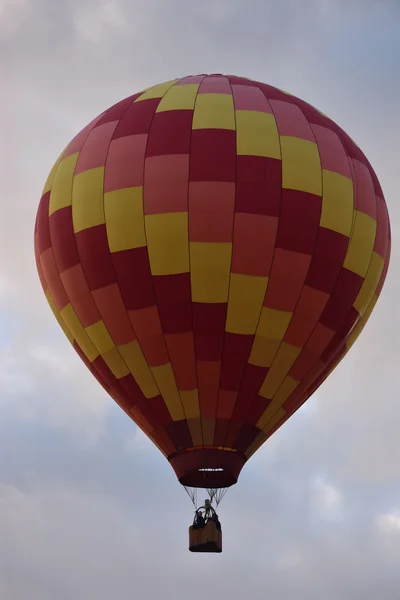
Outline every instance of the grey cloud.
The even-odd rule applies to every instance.
[[[400,549],[396,515],[400,508],[398,423],[400,418],[397,366],[400,358],[397,306],[400,298],[398,237],[400,225],[396,157],[400,128],[397,114],[400,92],[395,69],[399,45],[395,26],[399,17],[398,2],[356,1],[253,2],[218,0],[190,4],[184,0],[118,2],[23,0],[0,7],[3,104],[0,122],[4,142],[1,149],[2,218],[0,224],[0,451],[0,596],[8,600],[131,597],[198,598],[210,593],[236,598],[307,599],[394,600],[400,588],[397,561]],[[167,463],[97,385],[64,339],[46,304],[36,276],[32,249],[33,221],[42,186],[53,161],[72,136],[104,108],[133,92],[172,77],[203,71],[231,72],[271,82],[304,98],[337,120],[366,152],[380,177],[391,213],[394,248],[388,281],[371,321],[350,354],[308,404],[252,458],[221,508],[226,546],[221,557],[191,556],[185,547],[192,507]]]

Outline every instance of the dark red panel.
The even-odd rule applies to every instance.
[[[158,395],[155,397],[147,399],[147,402],[151,411],[155,416],[157,420],[160,424],[164,426],[170,424],[172,420],[171,416],[165,403],[161,395]]]
[[[261,430],[254,425],[250,423],[245,422],[242,426],[235,441],[234,446],[238,451],[244,453],[249,446],[253,443],[260,434]]]
[[[380,197],[377,197],[377,228],[375,241],[374,246],[374,250],[383,258],[385,257],[389,240],[389,223],[386,205],[384,200]]]
[[[180,421],[171,422],[165,425],[166,432],[178,450],[187,448],[192,447],[193,443],[187,421],[185,419]]]
[[[155,114],[151,125],[146,152],[147,157],[153,156],[175,154],[188,154],[190,150],[190,146],[192,130],[193,110],[174,110],[172,111],[163,111]]]
[[[51,247],[52,243],[51,243],[49,223],[49,210],[50,192],[43,195],[40,201],[37,214],[35,227],[36,231],[37,239],[37,247],[39,254]]]
[[[255,425],[268,407],[271,402],[271,400],[263,397],[257,394],[253,399],[250,406],[248,411],[245,417],[247,422],[251,423]]]
[[[190,181],[213,181],[234,182],[236,178],[236,132],[231,130],[213,129],[201,129],[192,131],[192,137],[190,157]]]
[[[53,213],[49,218],[49,225],[54,254],[57,266],[60,273],[74,266],[80,262],[73,226],[72,215],[72,207],[68,206]]]
[[[172,334],[183,333],[192,329],[191,287],[190,278],[190,273],[162,276],[154,276],[153,280],[162,328],[165,334]]]
[[[303,281],[296,282],[283,280],[276,277],[270,277],[268,284],[266,294],[264,301],[264,306],[272,309],[292,312],[297,304],[303,285]]]
[[[305,220],[312,224],[319,225],[321,210],[322,200],[320,196],[298,190],[282,189],[282,198],[280,210],[280,218],[286,218],[293,219],[293,218]]]
[[[79,255],[81,259],[82,266],[89,288],[93,290],[109,285],[115,282],[115,274],[109,248],[107,235],[106,226],[103,224],[83,230],[75,234],[76,241]]]
[[[347,314],[340,327],[338,327],[338,333],[342,336],[347,338],[356,324],[357,324],[360,319],[360,316],[357,310],[352,306]]]
[[[338,278],[332,293],[333,296],[344,297],[350,299],[352,304],[354,302],[364,282],[364,278],[357,274],[343,267],[342,267]]]
[[[292,101],[291,97],[287,94],[272,86],[261,82],[256,82],[257,87],[261,90],[268,100],[280,100],[291,103]]]
[[[114,267],[117,281],[127,310],[136,310],[156,305],[148,255],[146,246],[138,248],[112,253],[112,260]]]
[[[311,287],[327,293],[331,292],[341,271],[342,265],[346,255],[349,239],[345,236],[333,231],[320,227],[309,270],[306,278],[305,283]]]
[[[316,241],[319,229],[318,224],[311,223],[308,220],[294,217],[292,218],[280,217],[276,242],[276,246],[283,249],[306,254],[312,254]]]
[[[330,119],[319,112],[316,109],[306,102],[296,97],[292,97],[294,102],[302,111],[304,115],[309,122],[313,124],[320,125],[336,132],[339,130],[338,126]]]
[[[227,307],[227,303],[202,304],[204,303],[192,303],[193,317],[193,325],[195,344],[196,360],[207,360],[212,361],[220,359],[222,354],[225,330]]]
[[[96,126],[100,126],[108,122],[117,121],[121,119],[129,107],[140,94],[136,94],[126,98],[109,108],[101,118],[96,124]]]
[[[225,441],[229,426],[230,420],[226,419],[217,418],[215,423],[214,438],[214,446],[224,446]]]
[[[145,134],[149,131],[151,123],[160,100],[159,98],[155,99],[150,99],[132,103],[121,119],[113,135],[113,139],[130,135],[139,134]]]
[[[238,156],[237,161],[237,178],[235,211],[241,213],[248,213],[278,216],[281,197],[281,190],[282,172],[281,161],[270,158],[250,157]]]

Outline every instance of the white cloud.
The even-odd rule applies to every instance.
[[[221,557],[192,556],[186,548],[191,508],[165,459],[155,460],[157,452],[141,431],[122,432],[124,419],[66,342],[49,310],[37,280],[32,251],[33,222],[42,187],[54,159],[73,135],[102,109],[145,86],[188,73],[215,71],[236,73],[266,81],[303,97],[337,120],[366,151],[381,178],[390,208],[394,241],[400,234],[400,216],[394,159],[400,135],[398,115],[399,85],[390,68],[398,41],[397,32],[388,51],[389,24],[397,21],[398,2],[304,2],[226,1],[191,3],[183,0],[84,1],[80,0],[0,3],[2,56],[7,60],[0,125],[5,143],[1,149],[2,213],[0,224],[0,441],[4,466],[0,476],[6,483],[0,489],[0,597],[10,600],[69,600],[144,597],[178,598],[189,588],[194,600],[204,597],[204,585],[197,585],[200,572],[214,594],[263,600],[268,593],[276,600],[392,599],[398,596],[398,512],[381,513],[395,492],[400,472],[398,377],[400,323],[396,316],[400,299],[399,250],[395,242],[387,286],[369,325],[348,357],[305,408],[269,440],[245,468],[236,488],[230,490],[221,509],[225,547]],[[63,440],[64,454],[54,456],[54,440],[46,447],[46,431]],[[66,454],[82,445],[82,462]],[[35,435],[43,435],[44,454],[39,452]],[[119,425],[112,439],[111,413]],[[25,464],[30,465],[29,487],[24,479]],[[15,431],[1,429],[12,421]],[[314,473],[324,473],[325,478],[315,480]],[[385,7],[370,13],[369,7]]]
[[[341,492],[331,484],[320,478],[317,478],[314,482],[312,487],[314,503],[320,515],[325,518],[336,518],[340,516],[343,503],[343,497]]]
[[[377,518],[376,523],[377,526],[380,531],[385,534],[400,536],[400,511],[393,511],[381,515]]]

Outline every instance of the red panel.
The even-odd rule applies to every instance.
[[[303,281],[298,282],[286,281],[285,280],[271,277],[268,282],[266,294],[264,301],[264,306],[273,309],[291,312],[293,311],[297,303],[303,287]]]
[[[241,404],[245,402],[249,403],[250,399],[257,395],[268,373],[269,369],[268,367],[262,367],[250,364],[247,364],[246,370],[238,397],[238,402],[235,410],[239,410]],[[239,420],[238,412],[235,412],[235,417]]]
[[[229,422],[227,421],[231,416],[233,412],[235,404],[237,400],[237,392],[229,390],[224,390],[220,388],[219,391],[217,411],[217,417],[219,421]]]
[[[197,379],[193,335],[191,331],[185,333],[175,334],[169,334],[165,335],[166,343],[174,373],[176,382],[179,390],[194,390],[197,386]]]
[[[85,278],[81,265],[79,264],[61,273],[61,278],[63,285],[71,303],[83,327],[87,327],[100,320],[100,316]]]
[[[306,220],[309,224],[319,225],[320,220],[322,200],[320,196],[305,192],[296,190],[282,189],[282,200],[279,214],[280,218],[299,219]]]
[[[248,423],[256,424],[271,402],[271,400],[263,397],[257,394],[252,400],[248,410],[245,418]]]
[[[215,418],[217,408],[220,372],[221,365],[219,361],[203,360],[197,360],[197,369],[200,411],[202,418]]]
[[[63,153],[62,157],[64,158],[80,151],[83,145],[89,134],[96,124],[103,118],[103,114],[100,114],[94,119],[75,136],[67,146]]]
[[[254,86],[239,84],[241,85],[236,84],[232,86],[234,100],[235,110],[249,110],[268,113],[272,114],[272,109],[270,104],[265,96],[260,89]]]
[[[191,182],[189,188],[189,237],[190,241],[214,242],[231,242],[233,233],[233,222],[235,206],[235,184],[223,182]]]
[[[189,75],[191,76],[187,76],[180,79],[174,84],[178,86],[180,85],[193,84],[200,84],[203,79],[204,79],[205,75]]]
[[[343,267],[342,267],[338,278],[332,293],[333,296],[337,296],[347,298],[353,304],[364,282],[364,278],[357,274]]]
[[[116,345],[123,345],[132,341],[135,337],[118,285],[115,283],[92,292],[93,296],[102,319]]]
[[[176,334],[186,332],[192,329],[191,296],[190,273],[188,273],[174,275],[158,276],[153,277],[155,292],[163,331],[167,334]]]
[[[381,275],[375,294],[376,292],[377,298],[380,295],[383,285],[385,281],[389,265],[390,260],[391,248],[390,243],[388,249],[385,259],[384,267]]]
[[[254,335],[247,335],[225,332],[225,340],[223,356],[223,360],[229,363],[235,362],[242,363],[247,363],[254,339]]]
[[[131,399],[131,406],[137,406],[142,414],[154,429],[161,423],[155,410],[152,410],[152,406],[151,401],[155,399],[146,399],[137,383],[131,374],[129,374],[119,380],[118,381],[126,393],[127,397]]]
[[[139,340],[148,337],[162,336],[162,332],[158,309],[157,306],[153,306],[137,310],[128,311],[128,317],[134,328],[135,333]]]
[[[331,329],[336,331],[340,329],[354,301],[351,297],[332,295],[328,302],[320,319],[320,323]]]
[[[349,241],[349,238],[336,232],[320,227],[319,232],[310,267],[306,280],[306,284],[323,292],[330,293],[338,277],[345,258]]]
[[[350,157],[358,160],[362,163],[366,165],[370,168],[369,162],[368,161],[364,154],[361,150],[342,129],[336,126],[337,128],[338,135],[341,140],[344,147],[347,153]]]
[[[193,443],[187,421],[185,419],[180,421],[176,421],[165,425],[166,432],[174,444],[177,449],[180,450],[187,448],[192,447]]]
[[[360,316],[357,310],[352,306],[346,316],[341,325],[338,329],[338,332],[342,337],[347,338],[350,334],[355,325],[357,324],[360,319]]]
[[[135,311],[130,312],[131,321],[139,342],[141,349],[148,364],[153,367],[165,365],[170,362],[163,334],[155,335],[151,335],[144,332],[143,336],[137,334],[136,329],[137,322],[134,319]]]
[[[76,241],[78,250],[86,280],[91,290],[97,289],[111,284],[115,282],[115,274],[108,244],[106,226],[103,224],[83,230],[75,234]]]
[[[280,160],[270,158],[238,156],[237,161],[237,173],[236,204],[235,208],[236,212],[278,216],[281,198],[281,194],[282,168]]]
[[[127,310],[135,310],[155,305],[155,298],[147,250],[147,247],[143,247],[112,253],[112,259],[116,276],[123,300]]]
[[[375,191],[370,171],[366,165],[356,160],[352,160],[354,170],[356,179],[355,196],[355,208],[360,211],[370,216],[375,220],[377,217],[377,207]]]
[[[234,446],[239,452],[245,452],[248,447],[254,442],[261,432],[261,430],[254,425],[250,423],[245,422],[242,426],[236,439]]]
[[[137,102],[131,103],[128,109],[120,120],[114,134],[113,139],[131,135],[143,134],[147,134],[150,128],[151,123],[160,99],[150,99]]]
[[[301,293],[298,303],[295,310],[295,314],[300,316],[304,319],[309,319],[315,317],[319,317],[324,309],[329,298],[329,295],[325,293],[312,288],[308,286],[304,286]]]
[[[320,157],[322,169],[339,173],[349,178],[352,177],[351,171],[349,163],[349,159],[339,138],[336,132],[320,125],[312,125],[312,128],[317,141]]]
[[[219,446],[223,447],[224,445],[230,422],[230,419],[226,418],[217,418],[215,422],[214,437],[213,442],[214,446]],[[218,410],[221,403],[221,399],[218,406]]]
[[[376,197],[377,205],[377,229],[374,247],[375,252],[376,252],[383,258],[385,257],[388,245],[389,239],[389,223],[386,205],[385,201],[380,197]]]
[[[83,146],[78,158],[75,170],[75,175],[84,171],[94,168],[100,167],[104,165],[112,136],[117,125],[117,121],[113,121],[94,128],[90,133]]]
[[[319,230],[319,225],[311,223],[305,219],[283,217],[279,219],[279,224],[276,242],[276,247],[286,250],[312,255]]]
[[[161,395],[157,395],[156,397],[146,399],[150,409],[159,423],[164,426],[171,423],[172,420],[170,414],[166,405]]]
[[[236,213],[234,227],[234,239],[231,272],[234,273],[258,276],[268,276],[271,268],[278,222],[277,217],[264,216],[260,215],[240,213]]]
[[[53,250],[57,266],[60,273],[79,263],[80,259],[76,243],[75,234],[73,229],[72,212],[72,207],[68,206],[53,213],[49,218],[49,223],[51,238],[53,246]]]
[[[229,74],[226,77],[233,87],[233,85],[239,85],[255,87],[259,86],[258,82],[242,77],[241,77],[234,75]]]
[[[379,197],[380,198],[384,198],[384,194],[383,193],[382,188],[375,172],[371,165],[369,167],[370,175],[371,175],[375,191],[375,195]]]
[[[147,141],[147,134],[127,136],[113,140],[110,145],[106,161],[105,171],[104,190],[105,193],[115,190],[143,185],[144,163],[144,158]]]
[[[190,150],[190,145],[192,130],[193,110],[172,110],[170,111],[163,111],[155,114],[150,128],[147,148],[146,153],[146,157],[173,154],[188,154]]]
[[[330,343],[321,355],[321,359],[326,365],[328,367],[330,362],[334,359],[341,348],[344,344],[344,339],[342,335],[337,333],[331,341]],[[316,381],[312,383],[312,387],[315,385]]]
[[[199,89],[199,94],[205,93],[222,94],[231,94],[232,92],[231,87],[227,78],[223,76],[219,75],[209,75],[202,80]]]
[[[306,102],[296,97],[292,96],[292,99],[295,104],[300,107],[304,115],[310,124],[316,124],[331,130],[336,131],[338,128],[333,121],[319,113],[316,109]]]
[[[99,373],[101,377],[111,389],[119,395],[123,395],[123,389],[119,381],[115,377],[101,356],[98,356],[92,363],[92,369],[96,370]],[[130,407],[127,407],[129,411]]]
[[[191,181],[219,181],[234,182],[236,178],[236,132],[231,130],[209,129],[201,129],[192,131],[192,138],[190,160],[190,177]]]
[[[193,315],[193,324],[196,358],[201,361],[213,361],[220,360],[222,353],[224,340],[227,304],[223,303],[219,304],[192,303]]]
[[[287,136],[296,137],[310,141],[315,143],[315,139],[310,125],[299,107],[285,99],[286,100],[271,100],[271,105],[277,124],[280,136]]]
[[[189,155],[179,154],[173,154],[166,156],[157,156],[150,158],[146,158],[145,165],[144,186],[144,210],[145,214],[155,214],[175,212],[186,212],[188,208],[189,163]]]
[[[311,255],[285,250],[284,249],[276,248],[271,271],[271,278],[276,278],[288,281],[291,281],[299,283],[303,283],[307,275],[307,274],[311,260]]]
[[[35,226],[35,230],[37,239],[37,248],[39,255],[46,250],[51,247],[52,244],[50,236],[49,217],[49,208],[50,192],[43,195],[40,201],[37,214]]]
[[[239,390],[254,339],[253,335],[240,335],[226,332],[221,371],[220,389],[235,391]]]
[[[243,420],[239,421],[234,418],[232,418],[229,424],[228,431],[224,442],[224,446],[229,447],[235,447],[235,442],[243,424]]]
[[[255,82],[258,88],[262,90],[263,94],[270,100],[280,100],[291,103],[292,99],[288,95],[276,88],[270,85],[259,82]]]
[[[330,342],[334,336],[335,332],[327,327],[323,326],[322,324],[318,323],[316,326],[305,347],[306,350],[315,355],[319,356]]]
[[[250,417],[248,416],[251,412],[253,407],[253,402],[258,402],[257,397],[260,389],[268,373],[269,368],[255,366],[248,363],[244,376],[232,417],[235,420],[240,422],[245,419],[249,421]]]
[[[304,378],[317,361],[318,356],[304,349],[303,349],[296,361],[290,370],[288,375],[294,379],[300,381]]]
[[[69,302],[69,301],[64,288],[55,262],[52,248],[50,248],[41,254],[40,259],[44,277],[48,285],[52,297],[58,310],[62,310]]]
[[[344,268],[342,268],[331,296],[321,316],[321,323],[331,329],[337,331],[341,326],[347,314],[354,302],[363,284],[364,278]]]
[[[134,101],[140,94],[136,94],[131,96],[130,96],[117,103],[108,109],[97,123],[98,126],[111,121],[119,121],[123,116]]]
[[[294,346],[302,348],[306,343],[311,334],[315,327],[318,321],[318,314],[312,318],[304,319],[304,317],[298,314],[294,314],[291,320],[287,330],[284,337],[284,341]]]

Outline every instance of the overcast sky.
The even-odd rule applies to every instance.
[[[398,0],[171,0],[0,0],[1,151],[0,160],[1,212],[0,229],[0,598],[6,600],[59,600],[202,599],[210,594],[221,598],[265,600],[395,600],[400,597],[400,322],[399,179],[400,101],[400,4]],[[145,87],[186,74],[224,72],[261,80],[286,90],[310,102],[339,123],[363,149],[380,178],[392,221],[393,253],[386,285],[368,326],[343,363],[315,395],[245,466],[238,484],[226,495],[220,513],[224,531],[224,552],[220,555],[191,555],[187,549],[187,528],[192,517],[192,506],[164,457],[99,387],[64,338],[45,301],[35,270],[33,255],[33,225],[41,190],[52,163],[74,134],[108,106]]]

